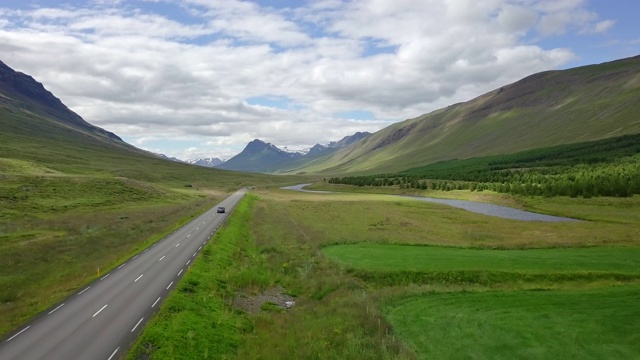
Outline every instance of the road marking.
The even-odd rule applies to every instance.
[[[64,306],[64,303],[60,305],[54,309],[49,312],[48,314],[51,314],[63,306]]]
[[[117,268],[118,269],[119,269],[126,265],[126,263],[124,263]]]
[[[134,282],[137,282],[143,275],[142,273],[139,277],[134,280]]]
[[[191,260],[188,260],[186,264],[188,266]]]
[[[205,242],[204,240],[203,245],[206,244],[206,240]]]
[[[153,303],[151,307],[153,308],[158,302],[161,298],[162,297],[158,297],[154,303]]]
[[[180,276],[183,271],[183,269],[181,269],[177,275],[178,276]]]
[[[108,277],[110,274],[107,274],[100,279],[101,280],[102,280]]]
[[[174,246],[177,247],[181,244],[179,243]]]
[[[139,255],[137,255],[133,257],[132,260],[136,259]]]
[[[108,360],[112,360],[112,359],[118,351],[119,350],[119,346],[118,348],[116,348],[109,358],[108,359]]]
[[[166,256],[162,256],[158,261],[160,261],[164,259],[165,257]]]
[[[90,286],[86,288],[79,293],[77,294],[80,295],[91,288],[91,286]]]
[[[191,234],[190,234],[188,235],[186,236],[189,237],[190,237]]]
[[[201,246],[197,249],[200,250],[202,249],[202,246]]]
[[[19,335],[31,327],[29,326],[28,326],[22,330],[7,340],[7,342],[11,341],[11,340]]]
[[[198,227],[195,229],[198,230],[200,228]]]
[[[166,289],[168,290],[171,286],[173,283],[172,281],[167,287]]]
[[[197,253],[197,252],[193,254],[192,257],[195,257]]]
[[[147,250],[148,252],[148,248],[144,250],[143,252],[144,254]]]
[[[135,330],[138,326],[143,320],[145,318],[141,318],[133,328],[131,331],[132,332],[136,331]]]
[[[100,313],[101,311],[107,307],[107,304],[105,304],[102,308],[95,313],[92,317],[94,317]]]

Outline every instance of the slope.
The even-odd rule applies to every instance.
[[[508,153],[530,149],[606,138],[640,132],[640,56],[610,62],[559,71],[549,71],[535,74],[464,103],[455,104],[422,116],[392,125],[351,146],[297,170],[301,172],[329,174],[357,174],[394,172],[439,161]]]
[[[64,297],[75,289],[95,277],[97,272],[106,270],[175,228],[196,214],[215,204],[231,191],[246,186],[299,181],[291,178],[231,172],[169,161],[124,143],[116,135],[87,123],[29,76],[14,72],[5,66],[0,73],[0,335]]]

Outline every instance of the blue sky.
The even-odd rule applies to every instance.
[[[391,124],[455,103],[470,99],[536,72],[603,62],[640,54],[640,29],[635,18],[640,11],[640,2],[631,0],[393,0],[242,1],[238,0],[68,0],[56,1],[4,0],[0,5],[0,60],[17,70],[33,76],[87,121],[112,131],[138,147],[184,159],[207,157],[230,158],[255,137],[292,150],[337,140],[359,131],[376,131]]]

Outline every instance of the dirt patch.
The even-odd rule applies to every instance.
[[[252,314],[261,313],[263,304],[270,303],[274,304],[284,309],[289,309],[295,305],[295,298],[284,293],[282,287],[278,286],[273,288],[268,289],[261,293],[256,295],[249,295],[244,293],[238,292],[232,302],[232,306],[237,309],[239,309]]]

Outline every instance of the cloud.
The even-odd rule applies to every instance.
[[[145,1],[137,3],[103,0],[78,5],[50,6],[26,10],[0,9],[0,54],[8,65],[32,75],[88,121],[126,137],[139,146],[178,137],[194,141],[182,150],[166,149],[168,156],[196,154],[214,156],[240,148],[255,137],[282,146],[305,145],[336,140],[358,131],[375,131],[392,123],[460,101],[464,101],[538,71],[556,68],[575,58],[571,48],[543,48],[531,41],[532,36],[556,36],[569,32],[603,32],[615,25],[612,20],[602,20],[581,1],[473,0],[395,0],[311,1],[295,8],[276,9],[253,2],[229,0]],[[248,104],[248,98],[287,98],[288,107],[280,108]],[[371,112],[376,120],[348,120],[335,115],[354,110]],[[155,7],[163,4],[177,9],[171,16]]]

